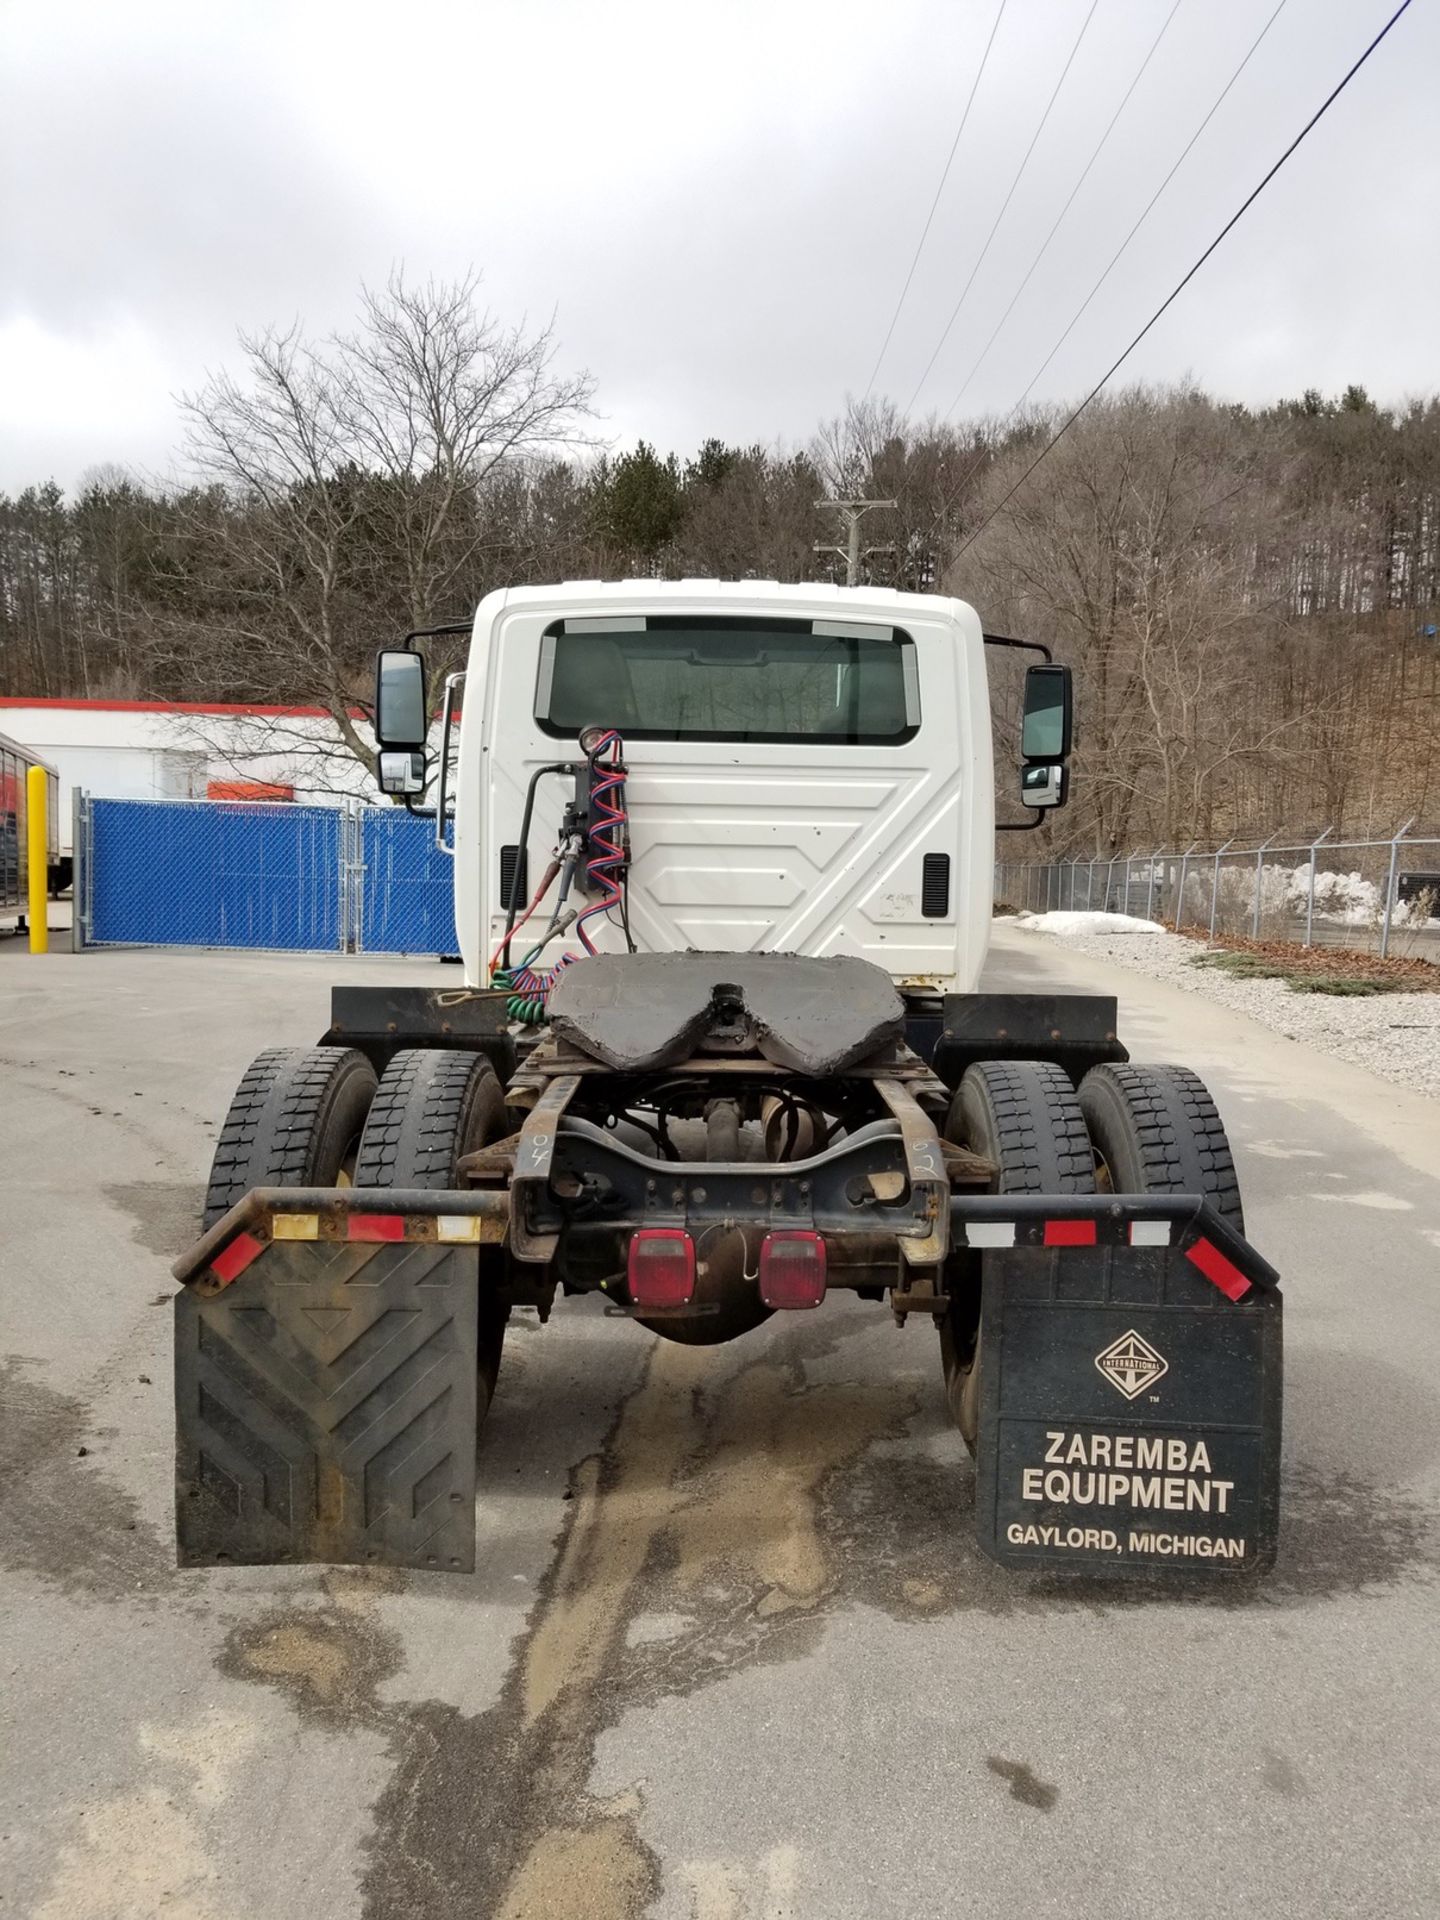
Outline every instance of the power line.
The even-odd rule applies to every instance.
[[[1241,76],[1288,1],[1279,0],[1276,5],[1219,94],[1094,284],[1041,365],[1034,374],[1012,409],[1009,419],[1018,413],[1028,397],[1098,293],[1226,98]]]
[[[873,389],[907,296],[977,93],[985,72],[991,51],[1009,0],[1000,0],[1000,5],[991,28],[977,72],[964,108],[906,277],[862,399],[862,404]]]
[[[1157,51],[1184,0],[1175,0],[1171,8],[1045,238],[1015,292],[943,417],[947,420],[957,409],[1007,321],[1041,263],[1048,249]]]
[[[1191,281],[1355,77],[1410,6],[1412,0],[1402,2],[1336,86],[1164,300],[1023,473],[962,544],[955,557],[963,553],[1016,494]]]
[[[1288,0],[1279,0],[1274,8],[1176,159],[1056,342],[991,437],[992,442],[1000,437],[1020,413],[1030,394],[1121,258],[1248,65]],[[952,498],[958,499],[983,463],[985,455],[979,454],[967,468],[953,491]],[[958,393],[942,420],[947,420],[961,397]]]
[[[951,331],[998,230],[1072,66],[1098,5],[1098,0],[1092,0],[1057,82],[969,276],[924,369],[905,409],[907,414],[911,411]]]

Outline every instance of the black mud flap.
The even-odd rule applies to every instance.
[[[274,1240],[263,1246],[241,1234],[229,1244],[249,1255],[233,1283],[186,1285],[176,1298],[177,1536],[179,1564],[303,1562],[376,1563],[467,1572],[474,1568],[478,1286],[474,1249],[441,1246]]]
[[[1176,1225],[1175,1245],[1025,1244],[984,1253],[980,1416],[977,1446],[977,1532],[984,1551],[1006,1566],[1111,1576],[1255,1575],[1273,1564],[1277,1533],[1282,1363],[1282,1298],[1272,1284],[1251,1284],[1214,1244],[1222,1240],[1236,1261],[1253,1254],[1202,1207],[1187,1232]],[[1020,1240],[1041,1238],[1033,1226]]]

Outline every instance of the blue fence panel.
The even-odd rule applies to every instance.
[[[366,808],[361,817],[361,851],[364,869],[360,938],[361,951],[404,954],[452,955],[459,953],[454,914],[454,861],[434,844],[434,823],[397,808]]]
[[[338,808],[277,803],[98,800],[89,801],[91,823],[86,894],[89,916],[86,938],[91,943],[230,947],[296,951],[336,951],[342,944],[340,885],[341,812]]]

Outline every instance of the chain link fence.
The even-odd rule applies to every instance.
[[[1330,830],[1308,836],[1280,830],[1260,840],[1236,838],[1223,844],[1044,862],[998,861],[995,871],[995,905],[1017,911],[1102,911],[1123,913],[1209,934],[1330,946],[1440,962],[1440,838],[1413,834],[1411,820],[1384,838],[1341,840]]]
[[[458,953],[453,904],[453,860],[436,847],[433,822],[401,810],[346,801],[336,806],[265,802],[106,799],[80,794],[75,809],[75,930],[77,947],[124,945],[437,955]]]

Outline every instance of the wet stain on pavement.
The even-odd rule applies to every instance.
[[[1266,1752],[1261,1770],[1261,1781],[1269,1790],[1286,1797],[1297,1797],[1305,1795],[1308,1790],[1303,1776],[1298,1768],[1284,1755],[1273,1750]]]
[[[284,1692],[303,1716],[341,1728],[356,1721],[383,1721],[386,1715],[377,1698],[379,1686],[397,1671],[403,1662],[398,1642],[378,1626],[364,1588],[338,1588],[327,1576],[325,1605],[279,1610],[255,1620],[247,1620],[230,1632],[217,1665],[227,1677],[263,1681]]]
[[[990,1772],[1008,1783],[1011,1798],[1024,1805],[1045,1812],[1053,1810],[1059,1798],[1059,1791],[1055,1786],[1038,1778],[1029,1765],[992,1755],[987,1757],[986,1764]]]
[[[916,1409],[891,1381],[814,1383],[770,1350],[748,1367],[706,1350],[657,1343],[641,1386],[623,1405],[605,1448],[574,1473],[565,1534],[500,1700],[491,1712],[468,1717],[435,1702],[396,1714],[397,1769],[378,1806],[365,1892],[369,1920],[424,1919],[460,1909],[515,1920],[563,1912],[582,1920],[616,1920],[641,1912],[658,1890],[658,1864],[638,1835],[639,1799],[598,1801],[587,1790],[598,1736],[632,1706],[704,1684],[756,1658],[787,1658],[814,1645],[841,1582],[820,1509],[824,1484]],[[641,1613],[666,1615],[677,1630],[658,1641],[628,1632]]]
[[[234,1629],[222,1660],[225,1673],[284,1690],[302,1714],[334,1728],[364,1724],[387,1739],[393,1771],[376,1805],[363,1880],[364,1920],[435,1920],[462,1911],[481,1920],[524,1920],[563,1912],[575,1920],[633,1920],[659,1894],[661,1866],[641,1835],[643,1781],[620,1798],[600,1799],[590,1789],[598,1737],[630,1711],[703,1688],[757,1663],[786,1661],[814,1650],[834,1612],[865,1604],[917,1624],[962,1612],[1102,1615],[1112,1610],[1161,1604],[1281,1609],[1433,1574],[1437,1559],[1434,1515],[1393,1490],[1299,1470],[1287,1475],[1285,1537],[1277,1573],[1256,1585],[1170,1590],[1149,1582],[1081,1581],[1006,1573],[982,1556],[971,1535],[975,1479],[928,1375],[877,1370],[871,1354],[851,1378],[833,1340],[818,1361],[806,1329],[758,1348],[696,1349],[655,1342],[639,1385],[621,1402],[606,1442],[572,1471],[557,1544],[496,1704],[475,1715],[438,1700],[410,1703],[379,1695],[403,1668],[400,1644],[378,1624],[381,1579],[371,1568],[326,1573],[324,1602],[305,1601]],[[986,1763],[1020,1805],[1049,1812],[1060,1793],[1027,1763],[993,1754]]]
[[[132,1235],[137,1244],[169,1261],[178,1257],[198,1237],[204,1204],[204,1189],[199,1183],[147,1181],[103,1186],[101,1190],[107,1200],[127,1214],[133,1222]]]
[[[7,1569],[37,1574],[69,1593],[105,1598],[153,1599],[160,1588],[173,1582],[173,1557],[168,1545],[140,1517],[135,1501],[104,1474],[102,1463],[106,1434],[95,1431],[87,1408],[79,1401],[52,1391],[30,1375],[29,1363],[12,1359],[0,1367],[0,1557]]]

